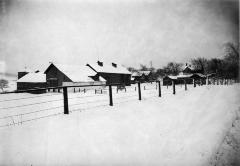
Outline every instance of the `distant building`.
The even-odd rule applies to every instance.
[[[34,73],[36,72],[31,72],[33,73],[28,73],[23,76],[19,79],[17,81],[17,90],[24,90],[33,89],[42,88],[46,88],[46,75],[44,73],[40,72]],[[46,90],[42,90],[40,91],[36,91],[32,93],[42,93],[46,92]]]
[[[186,63],[186,64],[183,68],[181,73],[180,71],[180,75],[186,75],[193,74],[194,73],[194,69],[191,67],[192,66]]]
[[[178,76],[164,76],[163,79],[163,85],[166,86],[172,85],[172,82],[173,80],[176,84],[178,82],[177,77]]]
[[[124,67],[115,63],[110,64],[106,64],[102,62],[99,61],[95,64],[87,64],[87,66],[91,68],[97,75],[95,76],[100,76],[104,78],[105,79],[107,84],[114,84],[129,85],[131,84],[130,79],[131,81],[131,73]]]
[[[133,72],[132,75],[132,81],[135,82],[148,82],[153,81],[152,74],[152,72],[150,71],[135,71],[137,72]]]
[[[64,86],[77,85],[97,85],[95,84],[101,85],[106,84],[106,80],[103,78],[99,76],[87,66],[75,65],[69,65],[57,64],[51,63],[45,71],[44,73],[46,74],[47,86],[50,87]]]

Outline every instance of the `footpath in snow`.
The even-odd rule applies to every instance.
[[[231,128],[233,122],[236,118],[240,107],[239,101],[240,97],[240,85],[223,86],[223,85],[216,86],[203,86],[195,88],[191,88],[187,91],[177,91],[177,95],[167,94],[167,93],[160,98],[158,97],[147,98],[141,101],[133,100],[117,104],[112,107],[108,106],[98,107],[94,109],[81,111],[72,112],[68,115],[62,115],[32,121],[18,125],[0,128],[0,165],[147,165],[185,166],[188,165],[194,166],[207,165],[210,163],[224,141],[228,132]]]

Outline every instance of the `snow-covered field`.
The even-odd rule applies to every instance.
[[[48,93],[39,95],[29,94],[14,94],[0,95],[0,138],[0,161],[1,165],[172,165],[207,165],[210,159],[216,152],[219,146],[222,142],[227,132],[232,125],[232,121],[236,118],[236,112],[239,111],[240,87],[238,84],[228,86],[224,85],[206,86],[198,86],[194,88],[189,84],[188,91],[184,91],[184,86],[177,86],[176,91],[176,95],[172,95],[172,87],[162,87],[162,97],[159,98],[155,83],[146,85],[145,91],[142,84],[142,101],[138,101],[138,94],[134,86],[128,87],[126,93],[124,90],[117,93],[115,89],[113,91],[113,107],[109,106],[108,89],[104,90],[102,94],[94,94],[94,91],[87,91],[87,93],[69,93],[69,103],[70,115],[63,115],[63,97],[62,93]],[[3,126],[7,124],[11,126]]]

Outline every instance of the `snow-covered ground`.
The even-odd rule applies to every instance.
[[[176,91],[176,95],[172,95],[172,87],[162,87],[162,97],[159,98],[155,83],[152,83],[142,87],[142,101],[138,101],[138,94],[134,86],[127,88],[127,93],[123,90],[116,93],[116,89],[113,90],[113,97],[114,107],[109,106],[108,94],[108,89],[104,90],[102,94],[94,94],[94,91],[87,91],[87,93],[69,93],[69,103],[70,115],[63,115],[63,97],[62,93],[48,93],[39,95],[29,94],[14,94],[0,95],[0,138],[0,163],[6,165],[102,165],[207,165],[211,157],[215,154],[236,117],[236,113],[239,109],[240,90],[240,86],[236,84],[229,86],[220,85],[210,86],[198,86],[194,88],[189,84],[188,91],[184,91],[184,86],[177,86]],[[3,126],[8,123],[11,126]]]

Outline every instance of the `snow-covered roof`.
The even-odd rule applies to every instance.
[[[103,77],[99,76],[99,81],[104,82],[106,81]]]
[[[177,74],[177,78],[181,79],[182,78],[189,78],[194,74],[179,74],[178,76]]]
[[[107,64],[103,63],[103,66],[99,66],[96,62],[96,64],[87,64],[97,72],[104,73],[110,73],[125,74],[130,74],[132,73],[128,71],[127,68],[124,67],[118,64],[116,67],[112,66],[112,64]]]
[[[152,72],[150,71],[136,71],[138,72],[134,72],[133,71],[132,76],[136,76],[134,77],[138,76],[142,76],[144,74],[146,76],[147,76]]]
[[[152,72],[150,71],[139,71],[139,73],[143,75],[144,73],[144,75],[148,75]]]
[[[200,73],[195,73],[192,75],[196,75],[200,77],[205,78],[206,76]]]
[[[19,82],[25,82],[38,83],[42,83],[46,82],[46,75],[44,73],[40,72],[36,73],[29,73],[22,77],[18,80],[16,81]]]
[[[139,72],[133,72],[132,75],[133,77],[140,76],[141,76]]]
[[[186,65],[182,67],[182,71],[186,70],[188,67],[190,70],[194,70],[190,65]]]
[[[170,76],[166,75],[168,76],[164,76],[164,78],[168,78],[167,77],[171,79],[176,80],[177,78],[177,76]]]
[[[45,72],[46,74],[46,72],[51,65],[53,65],[59,70],[63,73],[70,79],[74,82],[86,82],[93,81],[93,79],[88,76],[93,76],[97,74],[88,67],[84,65],[85,66],[78,65],[74,65],[58,64],[54,64],[52,63],[47,69]]]

